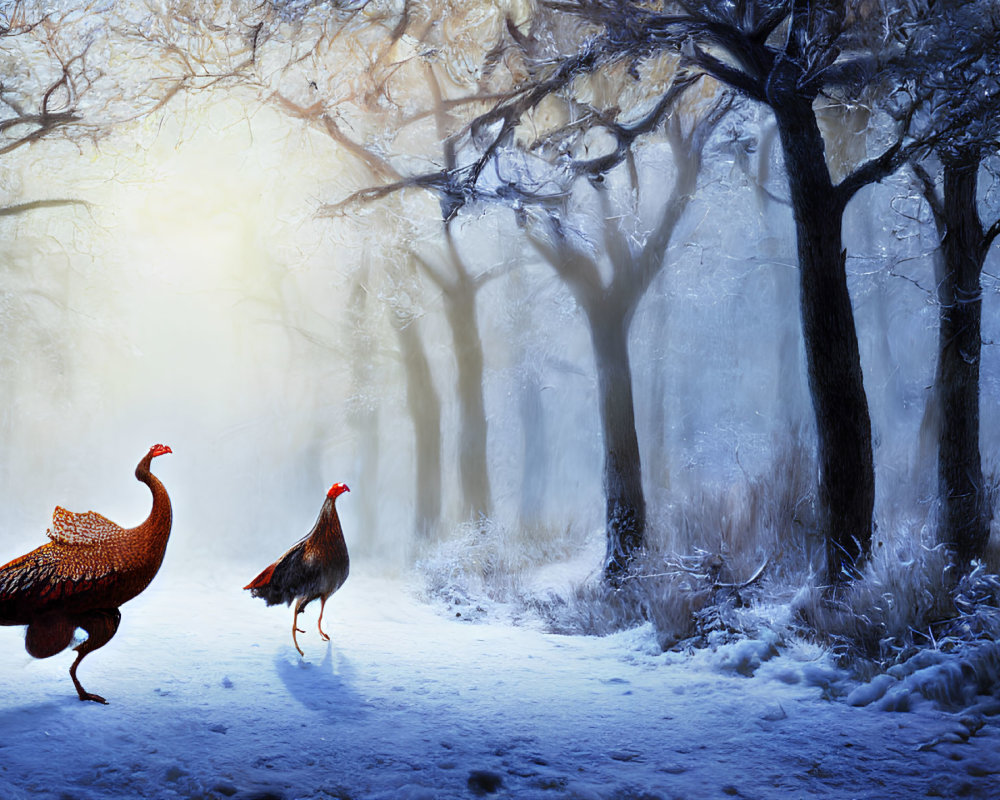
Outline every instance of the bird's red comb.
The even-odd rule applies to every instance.
[[[334,499],[345,492],[349,492],[350,490],[346,484],[342,483],[336,483],[328,490],[328,497]]]

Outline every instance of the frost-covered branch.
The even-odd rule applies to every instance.
[[[91,204],[86,201],[75,199],[48,199],[46,200],[37,200],[0,207],[0,216],[16,216],[36,210],[72,206],[81,206],[86,208],[90,208]]]

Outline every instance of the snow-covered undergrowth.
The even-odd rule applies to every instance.
[[[947,709],[974,708],[984,694],[1000,696],[1000,556],[995,552],[961,578],[942,547],[933,546],[929,525],[895,525],[896,534],[879,540],[862,579],[832,596],[819,584],[822,544],[815,534],[815,495],[799,476],[809,474],[793,456],[779,460],[778,475],[709,493],[672,509],[658,522],[660,534],[619,587],[611,588],[601,579],[603,532],[573,537],[565,531],[527,532],[484,520],[440,544],[419,563],[427,597],[458,618],[533,621],[547,631],[564,634],[605,635],[641,627],[650,631],[659,650],[690,654],[705,650],[719,655],[714,664],[723,671],[750,674],[781,651],[804,646],[817,647],[834,672],[811,676],[831,699],[901,711],[926,700]]]
[[[1000,695],[1000,648],[996,643],[1000,635],[1000,579],[990,559],[974,563],[969,571],[961,576],[942,548],[918,542],[897,544],[892,552],[883,547],[870,561],[864,577],[832,600],[815,587],[803,589],[792,603],[795,619],[802,625],[801,633],[823,643],[843,666],[867,686],[851,693],[847,700],[856,706],[874,702],[889,710],[906,710],[916,694],[950,709],[974,706],[980,694]]]
[[[810,564],[823,549],[815,536],[814,487],[808,483],[808,451],[799,447],[784,447],[770,475],[737,484],[703,488],[680,503],[669,505],[650,525],[648,546],[619,587],[609,589],[600,577],[605,547],[603,532],[553,528],[528,530],[490,520],[464,526],[419,560],[418,569],[425,577],[427,596],[447,604],[516,616],[533,615],[551,630],[562,633],[603,635],[650,622],[663,649],[682,648],[713,630],[728,626],[743,634],[757,625],[746,611],[753,598],[789,599],[810,573]]]
[[[455,608],[458,616],[483,616],[488,605],[494,616],[504,612],[521,618],[571,588],[571,582],[600,562],[600,556],[594,548],[594,538],[582,536],[570,529],[506,527],[493,520],[485,519],[460,526],[453,536],[438,543],[418,561],[417,569],[424,576],[427,596]]]

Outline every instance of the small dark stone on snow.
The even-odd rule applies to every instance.
[[[1000,767],[992,764],[974,762],[966,765],[965,770],[971,777],[985,777],[1000,773]]]
[[[237,793],[237,789],[235,785],[227,782],[220,782],[212,787],[211,791],[227,797],[231,797]]]
[[[221,680],[221,685],[223,688],[230,689],[234,688],[234,684],[227,675]]]
[[[209,727],[209,731],[217,733],[226,734],[227,730],[228,730],[226,726],[222,724],[214,724]]]
[[[470,772],[467,784],[469,789],[475,794],[480,795],[491,794],[497,792],[502,786],[502,776],[497,773],[483,770],[474,770]]]
[[[178,780],[183,776],[187,774],[187,772],[178,766],[174,765],[167,769],[164,776],[166,781],[170,782],[174,782]]]

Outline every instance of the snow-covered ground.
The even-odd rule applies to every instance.
[[[366,574],[361,566],[329,604],[325,625],[334,642],[322,643],[315,631],[315,608],[305,614],[304,660],[292,650],[289,610],[268,607],[239,589],[253,570],[198,579],[177,574],[175,563],[141,596],[124,607],[122,624],[113,642],[84,661],[79,674],[86,689],[108,696],[110,706],[78,702],[67,672],[73,653],[35,662],[23,650],[20,628],[0,628],[0,798],[23,798],[464,798],[482,796],[529,798],[845,798],[1000,797],[1000,699],[981,698],[962,711],[944,710],[921,698],[908,703],[866,702],[885,691],[862,689],[853,702],[830,700],[830,686],[846,679],[815,649],[799,645],[777,652],[765,641],[750,641],[688,655],[658,652],[651,632],[642,628],[604,638],[551,635],[535,628],[472,621],[426,603],[406,583]]]

